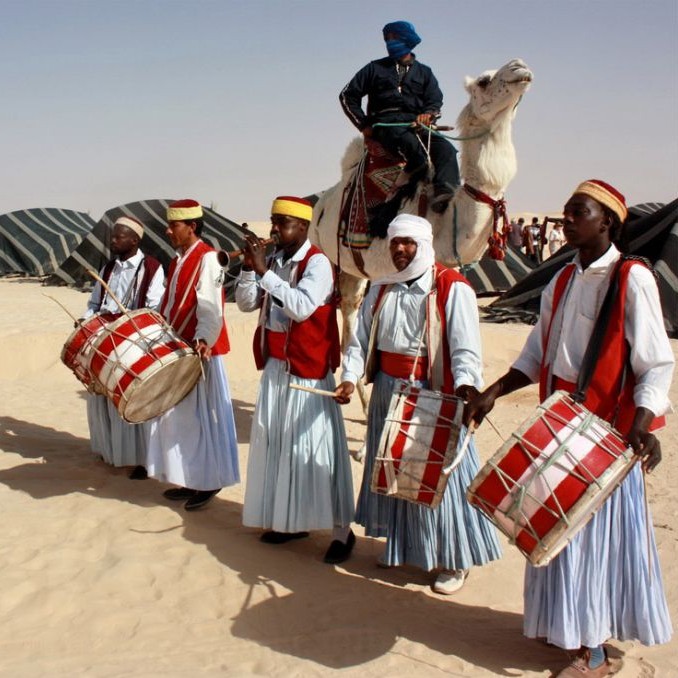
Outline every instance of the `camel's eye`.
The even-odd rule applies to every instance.
[[[490,76],[481,76],[477,81],[477,85],[482,88],[486,88],[489,84],[491,80]]]

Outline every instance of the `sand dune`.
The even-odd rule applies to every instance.
[[[87,296],[71,289],[41,287],[36,281],[0,280],[0,308],[4,322],[0,332],[0,508],[3,517],[0,535],[0,676],[156,676],[215,675],[320,676],[340,671],[347,676],[545,676],[563,664],[563,653],[522,637],[522,556],[504,540],[505,556],[501,561],[473,570],[465,588],[451,599],[430,592],[431,575],[412,569],[381,570],[374,565],[383,543],[360,535],[352,558],[342,567],[333,568],[321,562],[330,534],[317,532],[309,539],[278,547],[260,544],[257,531],[242,527],[240,517],[244,484],[224,490],[207,510],[189,514],[162,499],[163,484],[127,480],[126,470],[108,467],[90,453],[82,387],[58,359],[61,347],[72,328],[67,314],[43,293],[53,296],[76,316],[85,308]],[[678,483],[676,416],[662,435],[666,460],[649,482],[656,531],[673,618],[678,620],[678,505],[673,496]],[[241,467],[245,472],[250,422],[258,380],[249,348],[257,315],[244,315],[228,304],[227,313],[233,348],[225,360],[236,410]],[[625,656],[621,676],[678,675],[678,642],[649,650],[635,643],[614,643],[615,654]],[[530,328],[516,325],[482,325],[487,382],[502,372],[517,354]],[[492,419],[505,438],[533,411],[537,396],[532,388],[501,401]],[[345,411],[351,448],[361,446],[365,431],[361,408],[354,402]],[[493,429],[484,425],[477,434],[481,458],[489,458],[501,442]],[[363,467],[352,464],[357,487]]]

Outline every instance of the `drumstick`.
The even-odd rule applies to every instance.
[[[80,323],[79,319],[72,315],[70,311],[59,301],[55,298],[45,293],[42,293],[43,295],[44,296],[51,299],[61,307],[71,318],[74,322],[74,323],[78,324]]]
[[[113,300],[118,306],[124,314],[128,314],[128,310],[120,301],[112,291],[108,285],[97,273],[90,269],[85,269],[88,274],[93,278],[99,282]]]
[[[331,397],[335,397],[335,392],[326,390],[319,389],[298,384],[289,384],[290,388],[311,393],[322,396]]]
[[[504,443],[506,441],[505,440],[500,432],[487,415],[486,414],[485,419],[498,436]]]
[[[475,432],[476,428],[476,424],[472,421],[469,425],[464,439],[462,445],[453,461],[447,466],[442,469],[442,474],[448,475],[461,463],[467,451],[472,436]]]

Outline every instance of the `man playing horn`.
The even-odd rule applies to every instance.
[[[255,238],[247,237],[243,270],[236,289],[236,302],[242,311],[259,310],[259,322],[254,341],[255,362],[263,371],[252,424],[243,517],[246,526],[265,528],[260,540],[275,545],[308,536],[309,530],[333,529],[333,540],[323,560],[335,565],[348,558],[356,540],[350,526],[353,515],[353,492],[349,456],[343,420],[337,403],[316,393],[290,388],[294,386],[333,391],[335,387],[333,372],[338,365],[340,356],[333,269],[327,257],[306,238],[313,207],[307,200],[286,196],[276,198],[272,205],[271,233],[278,241],[275,254],[266,261],[264,245]]]
[[[423,178],[426,172],[428,135],[407,123],[431,126],[439,116],[444,97],[431,69],[417,61],[412,49],[421,42],[412,24],[405,21],[395,21],[384,26],[383,35],[389,56],[369,63],[359,71],[344,88],[339,97],[342,108],[349,119],[366,137],[372,137],[396,157],[402,157],[406,162],[403,172],[396,182],[396,186],[403,186],[411,180]],[[430,150],[434,171],[433,184],[434,196],[430,206],[432,210],[441,213],[445,211],[460,181],[455,148],[445,139],[436,135],[430,135]],[[362,98],[367,96],[367,114],[362,107]]]
[[[203,361],[205,376],[182,401],[151,422],[148,450],[148,475],[179,486],[165,491],[164,496],[169,500],[185,501],[184,508],[189,511],[204,507],[221,488],[239,482],[237,439],[230,394],[222,357],[230,350],[223,312],[223,271],[218,261],[217,252],[201,239],[203,212],[201,205],[193,200],[183,200],[170,204],[167,211],[167,236],[177,253],[170,265],[165,293],[160,308],[161,313],[180,336],[195,348]]]
[[[668,395],[674,364],[673,353],[665,331],[656,281],[646,262],[622,256],[614,243],[618,242],[627,213],[624,195],[600,179],[580,183],[564,207],[564,233],[567,243],[578,250],[573,262],[560,271],[542,293],[540,316],[519,357],[508,372],[467,405],[466,420],[480,422],[493,407],[497,398],[538,381],[542,402],[556,390],[575,391],[583,368],[590,378],[583,405],[615,427],[642,460],[642,470],[651,472],[661,460],[660,444],[651,431],[664,423],[662,415],[670,410]],[[558,674],[562,678],[601,677],[613,673],[603,643],[611,637],[620,640],[636,639],[646,645],[669,642],[672,631],[653,531],[645,529],[652,521],[643,508],[643,477],[638,463],[588,523],[548,565],[536,569],[527,563],[524,587],[524,634],[531,638],[544,638],[550,643],[576,653],[571,664]],[[599,353],[588,370],[583,366],[607,290],[613,283],[618,285],[601,338],[595,341]]]
[[[478,470],[479,462],[473,441],[463,461],[451,475],[440,505],[435,509],[370,492],[370,481],[381,434],[396,380],[413,377],[416,385],[457,395],[465,400],[474,395],[482,384],[481,343],[475,294],[464,277],[435,263],[431,224],[424,218],[402,214],[392,221],[388,229],[390,252],[396,271],[373,285],[362,304],[358,322],[343,359],[342,384],[335,390],[338,402],[348,402],[358,379],[365,373],[365,381],[374,383],[368,417],[367,454],[355,521],[364,526],[367,536],[387,538],[386,549],[379,562],[384,567],[414,565],[426,571],[440,570],[432,590],[442,594],[453,594],[462,587],[471,566],[484,564],[501,556],[494,526],[466,502],[465,490]]]
[[[101,270],[99,276],[118,300],[129,310],[148,308],[156,310],[159,306],[164,290],[164,273],[159,261],[141,251],[139,246],[144,234],[143,224],[130,217],[119,217],[113,225],[110,244],[110,250],[113,257]],[[120,416],[114,404],[107,398],[101,395],[87,395],[87,414],[90,433],[90,442],[93,452],[100,454],[105,462],[116,467],[135,466],[129,477],[133,479],[143,479],[147,477],[145,466],[146,448],[144,425],[127,423]],[[98,281],[92,291],[83,320],[97,314],[119,314],[121,310],[117,303]]]

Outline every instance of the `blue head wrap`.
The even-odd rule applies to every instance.
[[[385,40],[388,53],[392,58],[397,59],[410,53],[414,47],[420,43],[421,39],[416,32],[414,27],[411,23],[404,21],[396,21],[385,25],[383,29],[383,35]],[[385,39],[390,32],[394,34],[398,37],[395,39]]]

